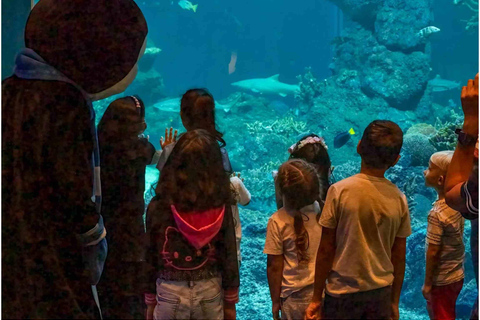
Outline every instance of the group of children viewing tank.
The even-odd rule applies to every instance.
[[[137,95],[114,100],[103,115],[96,132],[91,101],[122,91],[134,78],[137,63],[145,48],[146,25],[142,13],[131,0],[108,1],[100,0],[69,4],[55,0],[42,0],[33,10],[25,33],[28,49],[21,52],[16,64],[15,74],[4,82],[2,189],[4,204],[2,254],[4,271],[2,292],[5,318],[99,318],[101,313],[105,319],[235,319],[240,286],[240,250],[241,226],[237,204],[247,205],[251,197],[239,174],[233,172],[222,133],[215,126],[215,104],[213,96],[206,89],[190,89],[182,96],[179,112],[186,132],[177,137],[177,131],[167,130],[158,151],[143,133],[146,128],[144,103]],[[305,136],[288,150],[290,157],[274,174],[275,198],[278,210],[268,220],[264,251],[274,319],[398,319],[400,298],[405,270],[406,239],[411,233],[409,208],[405,195],[385,177],[385,172],[399,161],[403,140],[402,130],[393,121],[375,120],[368,125],[356,149],[362,160],[360,173],[333,184],[330,179],[332,168],[327,146],[323,138],[314,134]],[[428,216],[425,281],[422,290],[431,319],[455,319],[455,303],[463,284],[465,248],[463,241],[464,216],[469,219],[478,219],[478,166],[474,166],[474,147],[478,131],[478,75],[462,91],[465,124],[455,153],[446,151],[433,154],[424,175],[426,185],[436,190],[438,198]],[[143,222],[146,165],[155,165],[161,172]],[[87,35],[65,27],[87,24],[100,32]],[[113,41],[120,33],[131,47]],[[478,247],[472,246],[472,255],[478,258]],[[49,35],[57,33],[60,41],[53,41]],[[471,317],[478,318],[475,307]],[[91,54],[92,47],[102,49]]]

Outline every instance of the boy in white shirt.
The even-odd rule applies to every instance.
[[[306,312],[306,319],[316,319],[320,313],[327,319],[398,319],[399,315],[398,306],[405,269],[406,238],[411,234],[410,218],[406,197],[396,186],[384,177],[385,171],[397,163],[403,142],[403,134],[399,126],[390,121],[375,120],[366,128],[357,149],[362,159],[361,172],[331,186],[328,192],[325,205],[319,222],[322,227],[322,239],[317,255],[314,296]],[[321,298],[325,288],[325,299]]]

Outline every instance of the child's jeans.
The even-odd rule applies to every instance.
[[[457,298],[463,286],[464,279],[459,281],[448,285],[440,286],[432,286],[431,295],[430,301],[427,301],[427,308],[429,315],[431,319],[456,319],[456,314],[455,310]]]
[[[157,279],[156,285],[157,291],[157,304],[154,311],[154,320],[173,319],[223,319],[223,305],[224,303],[223,298],[222,279],[218,277],[212,279],[197,281],[168,281]]]
[[[304,288],[299,291],[293,293],[286,298],[281,298],[281,316],[282,320],[289,320],[304,319],[305,311],[313,297],[314,286],[313,284]]]

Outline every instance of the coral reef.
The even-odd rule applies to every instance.
[[[457,137],[455,133],[455,129],[462,126],[463,118],[453,110],[451,110],[451,114],[449,120],[442,122],[438,117],[435,124],[436,134],[429,138],[430,143],[434,146],[437,151],[450,150],[454,150],[457,142]]]
[[[411,161],[410,166],[428,166],[428,162],[430,157],[436,150],[434,146],[430,142],[428,136],[421,134],[408,134],[404,136],[403,150],[410,156]]]
[[[431,91],[426,90],[430,70],[429,41],[425,33],[419,31],[430,26],[433,19],[432,9],[433,1],[429,0],[402,1],[394,0],[373,1],[355,0],[331,0],[343,10],[345,14],[358,23],[342,31],[342,36],[337,38],[333,41],[334,51],[334,59],[330,66],[335,77],[344,77],[347,69],[349,77],[356,78],[352,85],[360,83],[362,90],[371,96],[379,96],[388,102],[390,106],[403,110],[415,110],[418,106],[425,116],[431,108]],[[355,70],[356,74],[350,71]]]
[[[432,136],[436,134],[436,129],[432,125],[425,123],[420,123],[412,125],[407,131],[406,134],[420,134],[428,136]]]
[[[295,101],[299,104],[304,104],[310,107],[314,104],[314,98],[322,94],[322,88],[325,87],[325,82],[319,83],[312,73],[311,67],[306,67],[304,75],[298,75],[297,79],[299,82],[300,91],[295,94]]]
[[[256,121],[252,123],[247,123],[247,129],[249,133],[254,135],[264,133],[262,134],[269,133],[280,134],[288,136],[305,134],[307,133],[306,126],[307,126],[306,122],[302,121],[295,120],[292,116],[281,118],[282,119],[263,121],[264,122]]]
[[[466,24],[465,29],[468,30],[476,30],[478,27],[478,12],[479,4],[478,0],[453,0],[453,4],[457,5],[461,5],[466,7],[472,12],[472,16],[471,18],[467,20],[462,20],[467,23]]]
[[[432,6],[432,0],[401,1],[395,0],[386,0],[378,11],[375,22],[375,32],[379,43],[386,46],[389,50],[396,51],[410,52],[415,51],[423,51],[426,43],[427,39],[418,33],[421,29],[429,26],[433,19]]]
[[[334,61],[329,65],[335,77],[343,77],[347,69],[350,76],[355,75],[362,88],[368,95],[381,97],[393,107],[403,110],[414,110],[423,98],[428,108],[429,99],[424,97],[427,86],[430,69],[429,64],[429,56],[423,52],[417,51],[409,54],[398,51],[389,51],[386,46],[379,43],[371,31],[363,29],[358,25],[344,30],[344,36],[334,41]]]

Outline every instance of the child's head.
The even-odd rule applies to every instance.
[[[308,263],[309,259],[307,254],[308,242],[308,234],[305,228],[302,214],[299,209],[315,202],[318,198],[319,183],[317,174],[313,166],[302,160],[298,159],[294,159],[286,162],[280,166],[277,178],[279,187],[283,198],[284,204],[286,211],[295,211],[294,220],[294,226],[296,237],[297,256],[300,263]]]
[[[403,132],[397,124],[391,121],[385,120],[376,120],[368,125],[363,134],[362,138],[358,144],[357,151],[361,157],[364,164],[368,167],[374,169],[383,169],[385,170],[395,165],[398,161],[403,142]]]
[[[205,210],[231,203],[230,180],[223,168],[221,152],[215,136],[203,129],[188,131],[180,137],[166,163],[161,173],[159,182],[156,189],[156,195],[162,200],[166,200],[168,205],[174,204],[179,211],[186,212],[197,210]]]
[[[136,96],[128,96],[114,101],[109,105],[98,125],[98,134],[100,140],[117,141],[125,141],[135,138],[145,130],[147,126],[145,122],[145,109],[143,101]]]
[[[181,100],[181,108],[180,113],[183,125],[187,131],[198,129],[203,129],[209,132],[215,136],[217,140],[224,142],[222,138],[223,134],[216,129],[215,122],[215,104],[213,96],[205,89],[189,89],[183,96]]]
[[[430,159],[428,168],[424,172],[425,184],[427,187],[431,187],[438,191],[443,190],[445,179],[448,169],[448,167],[452,159],[454,151],[442,151],[433,154]]]
[[[329,177],[331,166],[330,158],[327,150],[328,150],[323,138],[313,134],[309,134],[301,139],[289,149],[290,154],[290,159],[302,159],[313,165],[317,172],[322,185],[322,193],[319,197],[324,200],[329,184]]]

